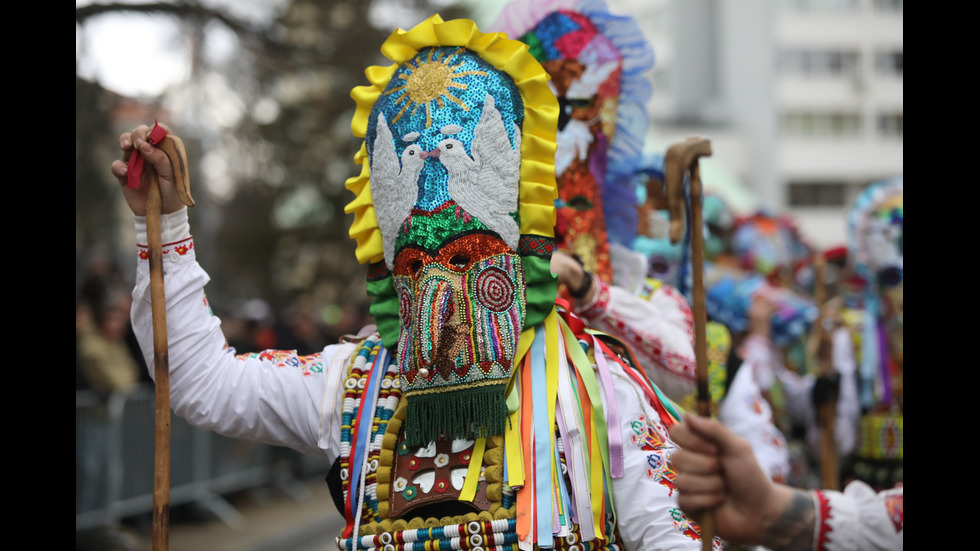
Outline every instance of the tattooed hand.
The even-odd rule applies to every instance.
[[[675,480],[681,509],[696,521],[709,512],[715,515],[716,535],[730,542],[765,546],[775,551],[790,550],[808,550],[812,548],[815,522],[814,504],[809,493],[771,482],[759,466],[748,442],[730,431],[717,421],[689,414],[684,422],[671,428],[670,435],[681,448],[673,453],[672,462],[678,474]]]

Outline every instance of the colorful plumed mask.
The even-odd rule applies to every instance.
[[[703,219],[706,227],[705,238],[705,260],[709,262],[714,261],[728,252],[727,236],[731,231],[734,224],[734,217],[725,200],[713,193],[706,193],[703,199]]]
[[[812,248],[806,243],[792,220],[786,216],[776,216],[761,211],[751,216],[739,219],[735,225],[732,238],[732,249],[740,265],[744,269],[762,274],[773,279],[791,283],[794,272],[801,266],[809,264],[813,254]]]
[[[859,195],[848,217],[849,242],[856,269],[862,277],[869,281],[877,282],[881,287],[893,287],[902,283],[904,260],[903,251],[903,222],[904,218],[903,199],[903,177],[898,177],[893,179],[873,184]]]
[[[633,168],[641,152],[647,125],[646,102],[650,96],[650,85],[641,75],[653,66],[653,52],[632,18],[610,15],[603,1],[555,1],[514,2],[506,6],[493,28],[529,44],[531,52],[552,77],[550,84],[559,102],[558,149],[554,160],[560,198],[558,212],[562,248],[582,259],[586,268],[610,282],[612,273],[609,248],[610,241],[630,248],[636,235],[636,204],[632,183]]]
[[[388,67],[371,67],[365,72],[372,84],[352,91],[358,106],[351,128],[366,141],[355,160],[363,166],[361,175],[346,184],[358,196],[346,209],[356,215],[349,234],[358,241],[358,259],[369,264],[368,289],[374,298],[371,308],[386,346],[397,346],[397,358],[408,406],[405,431],[412,442],[423,443],[438,439],[482,437],[502,433],[507,412],[504,396],[522,329],[539,323],[553,308],[556,285],[548,267],[553,244],[555,186],[552,165],[557,105],[546,84],[547,74],[527,52],[527,46],[497,33],[483,34],[468,20],[443,21],[436,15],[409,31],[395,31],[381,49],[395,63]]]
[[[685,289],[684,275],[688,275],[689,239],[673,244],[669,238],[669,226],[670,220],[666,196],[663,155],[655,154],[644,155],[643,161],[635,170],[635,178],[639,208],[638,232],[633,248],[646,258],[646,276],[665,283],[679,289]]]
[[[878,402],[889,404],[900,398],[896,375],[901,372],[903,365],[903,313],[904,261],[903,244],[904,230],[903,177],[896,177],[869,185],[856,199],[848,215],[848,245],[855,269],[866,282],[864,301],[865,318],[862,325],[861,354],[861,373],[864,383],[861,387],[862,406],[869,407]]]

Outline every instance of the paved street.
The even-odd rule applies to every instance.
[[[206,520],[193,521],[174,520],[170,526],[169,547],[171,551],[325,551],[335,549],[334,538],[343,528],[343,518],[337,513],[326,484],[322,477],[298,483],[289,493],[279,489],[246,492],[241,496],[232,496],[227,503],[234,508],[227,513],[228,522],[209,514]],[[150,551],[152,542],[149,533],[144,537],[146,551]]]

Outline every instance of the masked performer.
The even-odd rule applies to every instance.
[[[338,500],[348,523],[337,541],[339,549],[487,548],[492,549],[700,549],[699,529],[677,508],[670,457],[674,449],[666,430],[679,416],[637,369],[620,341],[592,331],[572,313],[555,307],[556,282],[549,268],[555,220],[554,140],[558,109],[545,72],[523,44],[498,33],[482,34],[470,20],[443,21],[435,15],[409,31],[396,30],[381,47],[393,64],[365,71],[370,83],[351,92],[358,105],[351,128],[365,143],[355,158],[362,171],[346,183],[356,197],[349,205],[358,260],[368,265],[368,287],[377,326],[309,357],[281,350],[240,354],[226,346],[219,320],[210,313],[203,289],[209,278],[197,263],[185,211],[166,193],[164,228],[173,410],[195,425],[230,436],[287,446],[336,461]],[[148,263],[140,259],[133,317],[144,350],[152,361]],[[135,146],[167,183],[168,167],[146,142],[143,126],[120,140],[125,153]],[[144,207],[139,190],[124,188],[142,230]],[[116,162],[113,172],[125,181],[124,163]]]
[[[630,346],[651,379],[671,398],[678,401],[694,388],[693,317],[686,299],[667,284],[644,300],[637,300],[633,290],[643,279],[643,268],[634,268],[632,247],[637,235],[637,201],[635,177],[648,124],[646,104],[651,94],[651,85],[644,75],[653,67],[654,52],[633,17],[611,14],[602,0],[557,0],[553,1],[517,1],[507,4],[492,27],[528,44],[533,55],[551,76],[550,86],[558,98],[560,108],[555,163],[558,186],[558,252],[552,266],[567,290],[563,295],[592,327],[617,336]],[[579,262],[570,262],[561,252],[574,256]]]

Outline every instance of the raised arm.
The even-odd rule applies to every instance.
[[[154,373],[153,329],[150,298],[146,219],[146,186],[129,187],[127,162],[135,150],[139,150],[147,165],[157,171],[161,189],[163,262],[167,314],[171,401],[173,411],[195,426],[231,437],[290,447],[305,453],[336,457],[338,445],[341,387],[347,361],[356,346],[351,344],[329,346],[321,353],[300,357],[293,351],[261,351],[241,353],[228,346],[219,319],[211,310],[204,289],[210,278],[196,261],[196,250],[188,221],[187,210],[178,198],[169,161],[165,154],[146,141],[147,126],[141,126],[119,137],[122,158],[111,165],[135,218],[138,262],[131,314],[133,326],[152,377]]]

